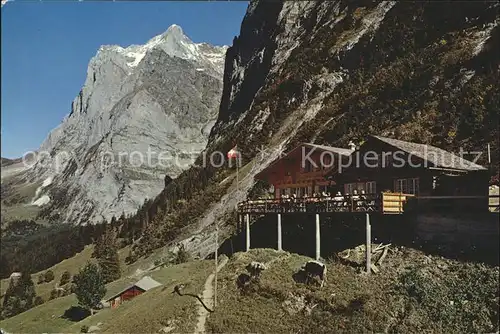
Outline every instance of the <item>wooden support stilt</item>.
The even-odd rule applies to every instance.
[[[368,213],[366,215],[366,272],[369,274],[371,271],[371,232],[370,217]]]
[[[316,243],[315,256],[316,260],[319,260],[320,258],[320,219],[319,214],[316,214],[316,224],[315,228],[316,236]]]
[[[277,236],[278,242],[277,240],[278,246],[277,244],[278,251],[282,251],[282,231],[281,218],[281,214],[278,213],[277,218]]]
[[[249,251],[250,249],[250,218],[249,214],[246,214],[246,247],[246,251]]]

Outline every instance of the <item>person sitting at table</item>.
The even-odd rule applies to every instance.
[[[361,209],[362,211],[366,211],[367,209],[366,195],[364,190],[361,190],[361,193],[359,197],[359,201],[357,203],[357,207]]]
[[[359,198],[358,192],[355,188],[355,190],[353,190],[353,193],[351,197],[351,202],[355,211],[357,211],[358,204]]]
[[[343,206],[345,202],[344,202],[345,200],[344,195],[343,197],[340,191],[338,191],[333,199],[335,203],[334,202],[334,207],[335,207],[339,208]]]

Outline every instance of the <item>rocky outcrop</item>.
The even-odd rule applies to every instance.
[[[153,198],[164,188],[166,179],[174,178],[191,165],[193,159],[205,148],[208,136],[216,118],[222,89],[222,75],[224,58],[227,47],[217,47],[205,43],[195,44],[187,37],[179,26],[173,25],[163,34],[153,38],[144,45],[134,45],[124,48],[117,46],[102,46],[89,64],[85,84],[71,105],[71,111],[59,126],[50,133],[37,152],[37,162],[25,173],[24,178],[30,182],[43,184],[38,190],[31,203],[41,206],[41,217],[75,223],[94,222],[133,212],[148,198]]]

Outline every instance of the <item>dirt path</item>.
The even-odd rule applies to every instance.
[[[204,289],[202,297],[204,302],[208,308],[213,309],[213,293],[214,295],[213,286],[213,282],[215,273],[210,274],[205,282]],[[198,309],[197,325],[196,326],[195,333],[205,333],[205,325],[208,314],[208,311],[202,306],[204,305],[199,304]],[[218,272],[225,266],[228,261],[228,257],[223,257],[218,265],[216,270]]]

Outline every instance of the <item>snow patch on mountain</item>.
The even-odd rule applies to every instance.
[[[48,195],[44,195],[32,203],[32,205],[38,206],[40,207],[45,205],[49,203],[50,201],[50,197]]]
[[[155,48],[160,48],[168,54],[182,59],[191,60],[201,63],[206,67],[222,76],[225,56],[225,52],[229,46],[222,46],[220,47],[212,46],[206,43],[194,43],[186,36],[180,26],[173,23],[166,32],[151,39],[145,45],[132,45],[125,48],[118,46],[110,46],[114,51],[126,57],[127,61],[127,66],[133,68],[139,65],[149,51]]]

